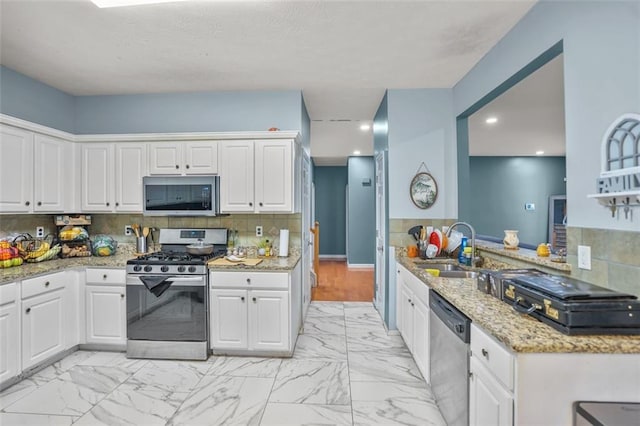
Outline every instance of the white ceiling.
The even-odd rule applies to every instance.
[[[119,8],[99,9],[88,0],[1,0],[0,64],[74,95],[130,94],[230,90],[268,90],[291,89],[302,90],[311,119],[315,120],[311,136],[312,156],[343,157],[336,147],[348,147],[346,153],[362,142],[346,129],[344,120],[352,120],[355,127],[362,120],[372,120],[386,88],[452,88],[517,22],[536,0],[489,1],[484,0],[362,1],[191,1]],[[372,154],[371,133],[363,153]]]
[[[544,156],[564,156],[566,151],[564,116],[564,94],[563,55],[559,55],[490,103],[483,107],[469,118],[469,154],[476,156],[534,156],[538,150],[544,151]],[[497,117],[498,123],[488,124],[484,121],[489,117]]]

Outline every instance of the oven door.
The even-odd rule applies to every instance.
[[[176,276],[168,276],[166,281],[171,282],[171,286],[160,296],[156,296],[148,290],[140,279],[140,275],[128,274],[126,283],[127,305],[127,340],[164,341],[189,342],[200,341],[207,341],[208,331],[208,288],[206,275]]]

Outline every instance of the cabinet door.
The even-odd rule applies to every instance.
[[[22,366],[23,370],[61,352],[65,349],[64,327],[65,322],[64,289],[58,289],[51,292],[42,294],[22,301]]]
[[[510,393],[493,378],[486,368],[484,368],[474,355],[470,357],[470,376],[469,380],[470,396],[469,404],[470,426],[476,426],[492,425],[501,426],[513,425],[513,398]]]
[[[403,301],[402,292],[404,288],[404,281],[400,269],[396,269],[396,326],[398,330],[402,335],[403,331],[403,324],[402,319],[404,309],[404,305]]]
[[[404,284],[400,290],[400,298],[399,304],[402,304],[401,308],[402,322],[402,329],[401,334],[409,350],[413,353],[413,345],[414,323],[413,313],[414,309],[413,307],[414,303],[413,299],[413,295]]]
[[[86,343],[93,343],[122,345],[126,344],[126,311],[125,286],[102,286],[86,285]]]
[[[224,290],[212,289],[210,292],[211,304],[210,302],[211,316],[210,320],[211,332],[211,345],[212,349],[248,349],[247,328],[247,290]]]
[[[0,383],[18,375],[20,373],[19,358],[19,349],[20,343],[18,315],[18,303],[14,302],[0,306]]]
[[[256,211],[269,212],[293,212],[293,141],[261,141],[255,147],[255,195]]]
[[[222,141],[219,146],[220,152],[220,164],[219,162],[221,212],[254,212],[254,141]]]
[[[61,212],[65,210],[63,191],[67,191],[72,190],[68,172],[72,163],[72,155],[70,143],[62,140],[47,136],[36,134],[35,139],[34,193],[34,211]]]
[[[413,321],[413,357],[423,376],[428,383],[430,382],[429,371],[429,308],[416,298],[414,298]]]
[[[150,143],[149,148],[149,173],[152,175],[156,174],[167,175],[179,175],[183,173],[182,149],[182,145],[176,142],[160,142],[156,143]]]
[[[190,142],[185,145],[185,156],[184,154],[185,170],[186,174],[205,174],[209,175],[218,173],[218,146],[216,141],[204,141],[202,142]]]
[[[113,178],[113,144],[107,144],[87,143],[82,145],[81,151],[82,165],[82,175],[81,182],[82,186],[81,207],[84,212],[109,212],[113,210],[114,199],[113,194],[114,183]]]
[[[254,290],[249,292],[249,348],[256,350],[289,350],[288,292],[284,291],[268,291]]]
[[[147,169],[147,153],[145,144],[122,143],[115,145],[115,187],[116,199],[115,210],[125,212],[143,212],[143,205],[142,201],[143,197],[142,178],[146,175]]]
[[[32,211],[33,195],[33,166],[34,138],[33,133],[4,125],[0,125],[0,212],[10,212],[23,213]]]

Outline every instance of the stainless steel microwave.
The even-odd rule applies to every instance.
[[[219,214],[219,176],[144,176],[143,184],[144,215],[153,216],[214,216]]]

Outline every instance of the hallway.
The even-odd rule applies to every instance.
[[[371,302],[374,297],[374,268],[361,269],[348,268],[346,261],[326,260],[321,260],[319,268],[319,281],[317,287],[312,288],[312,301],[358,301]]]

